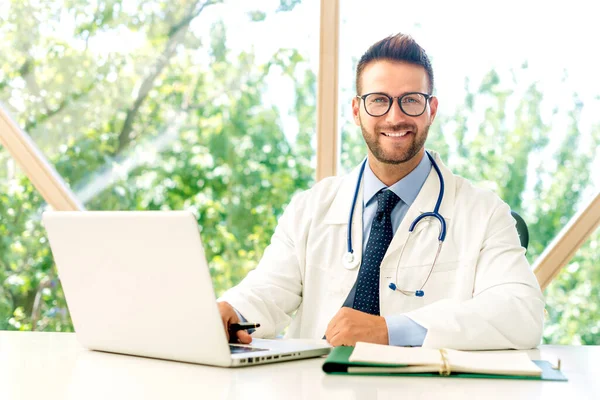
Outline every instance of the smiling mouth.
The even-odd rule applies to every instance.
[[[402,137],[410,133],[412,133],[412,131],[403,131],[399,132],[381,132],[384,136],[391,137]]]

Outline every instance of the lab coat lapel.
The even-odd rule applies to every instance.
[[[352,170],[349,174],[342,178],[343,180],[324,218],[324,224],[347,224],[350,210],[360,169],[361,164]],[[362,213],[362,181],[361,183],[361,191],[357,199],[357,205],[354,211],[358,209]],[[353,214],[353,222],[356,221]],[[362,216],[361,214],[360,219],[362,222]]]
[[[344,178],[325,216],[323,221],[325,225],[330,225],[330,230],[335,236],[333,248],[342,247],[344,256],[347,251],[347,232],[349,215],[355,191],[360,169],[362,163]],[[346,298],[356,279],[360,267],[360,263],[355,269],[346,269],[342,261],[342,256],[338,259],[336,256],[334,271],[334,284],[329,287],[331,291],[330,295],[336,298],[341,302]],[[362,261],[363,245],[363,183],[361,179],[359,191],[353,212],[351,232],[353,254],[357,260]]]
[[[386,258],[391,257],[396,262],[402,248],[407,240],[410,226],[415,219],[424,212],[429,212],[433,211],[440,191],[440,184],[438,175],[433,166],[422,188],[417,197],[405,215],[390,244],[382,265],[386,262]],[[454,205],[455,183],[454,176],[442,162],[439,156],[436,152],[430,151],[439,167],[443,177],[445,186],[444,194],[440,208],[440,213],[446,221],[447,226],[452,216]],[[426,229],[433,223],[438,224],[430,218],[426,218],[416,226],[413,235],[416,236],[421,230]]]

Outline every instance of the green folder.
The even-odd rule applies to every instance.
[[[381,364],[358,362],[350,362],[349,358],[355,347],[342,346],[333,348],[326,359],[322,367],[324,372],[328,374],[333,374],[346,375],[350,374],[355,375],[400,376],[423,377],[442,377],[437,373],[386,373],[376,372],[372,373],[368,372],[352,373],[348,373],[348,367],[390,367],[390,364]],[[536,376],[495,375],[489,374],[452,373],[447,377],[466,378],[510,379],[536,380],[559,381],[567,381],[567,379],[560,370],[553,368],[551,364],[547,361],[539,360],[532,360],[542,371],[542,376]],[[394,366],[401,367],[406,365],[396,365]]]

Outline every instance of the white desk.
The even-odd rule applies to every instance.
[[[496,398],[525,399],[600,399],[600,346],[543,346],[538,350],[530,351],[530,357],[555,362],[558,356],[562,361],[562,370],[569,379],[569,383],[513,380],[430,378],[328,376],[321,371],[322,359],[312,359],[235,369],[227,369],[89,351],[81,347],[73,334],[57,333],[0,332],[0,396],[1,400],[26,399],[47,400],[62,399],[224,399],[339,399],[348,400],[379,399],[410,400],[435,398],[444,399],[492,399]]]

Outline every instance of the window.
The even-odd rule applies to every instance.
[[[243,2],[185,1],[176,7],[166,0],[77,2],[56,0],[44,2],[13,0],[0,5],[0,53],[5,61],[0,66],[0,98],[89,210],[172,209],[195,210],[218,294],[239,281],[256,263],[269,240],[278,217],[294,192],[308,187],[314,180],[314,143],[319,7],[317,0]],[[0,327],[9,329],[68,330],[72,328],[39,219],[45,203],[25,178],[2,177],[2,185],[24,191],[23,199],[11,198],[1,206],[0,215],[12,233],[5,237],[0,258],[0,278],[3,282],[0,298]],[[1,163],[11,163],[3,150]]]
[[[545,293],[547,302],[546,309],[548,313],[545,325],[544,342],[551,344],[600,345],[600,308],[598,300],[600,296],[600,266],[598,262],[598,255],[600,251],[600,228],[591,237],[579,250],[569,264],[559,274],[548,287]]]
[[[197,213],[217,293],[234,284],[259,260],[280,214],[294,192],[309,187],[314,181],[315,159],[316,73],[318,62],[318,0],[182,1],[176,7],[164,0],[33,1],[9,0],[0,3],[0,101],[27,131],[88,209],[191,209]],[[410,33],[427,49],[433,64],[440,109],[427,141],[456,173],[493,190],[526,219],[531,235],[528,257],[533,262],[586,199],[600,188],[600,176],[590,173],[600,168],[600,117],[594,112],[600,104],[600,83],[594,78],[600,63],[594,56],[593,6],[584,0],[575,0],[568,9],[544,2],[505,2],[490,10],[488,5],[464,1],[412,4],[387,0],[374,4],[340,0],[340,173],[350,170],[366,155],[359,128],[353,125],[349,105],[354,94],[354,70],[359,57],[373,42],[398,31]],[[72,330],[72,326],[39,218],[46,203],[0,147],[0,323],[0,329]],[[597,231],[547,291],[549,316],[544,337],[555,342],[598,342],[597,326],[561,318],[564,313],[578,317],[564,297],[572,291],[587,304],[574,304],[594,314],[597,294],[585,279],[599,275],[593,269],[598,240]],[[572,334],[581,327],[586,336]]]

